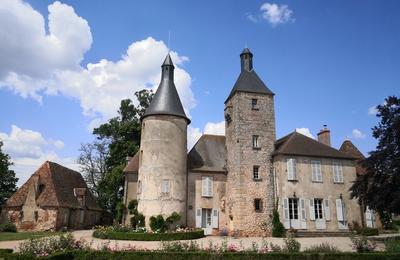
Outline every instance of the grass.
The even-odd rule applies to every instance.
[[[23,240],[33,238],[38,238],[56,235],[60,234],[56,232],[19,232],[15,233],[11,232],[0,232],[0,241],[4,241]]]

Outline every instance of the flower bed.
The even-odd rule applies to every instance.
[[[100,227],[93,232],[93,237],[103,239],[125,240],[142,241],[162,241],[183,240],[187,240],[196,239],[204,237],[204,231],[201,229],[191,230],[187,230],[180,232],[153,233],[147,233],[144,229],[138,230],[131,230],[127,229],[123,230],[119,230],[114,227]]]

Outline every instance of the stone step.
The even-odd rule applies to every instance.
[[[297,231],[296,236],[297,237],[347,237],[351,235],[352,233],[349,231]]]

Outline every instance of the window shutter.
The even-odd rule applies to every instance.
[[[309,199],[309,206],[310,220],[315,220],[315,215],[314,202],[314,198],[310,198],[312,199]]]
[[[289,207],[288,198],[283,198],[283,209],[284,225],[286,229],[290,228],[289,210]]]
[[[337,219],[339,221],[344,221],[344,218],[342,204],[342,200],[340,199],[336,199],[336,203]]]
[[[196,228],[201,228],[202,213],[202,209],[201,208],[197,208],[196,211]]]
[[[338,180],[341,184],[342,183],[344,182],[343,177],[342,165],[340,163],[338,166],[338,173],[339,177]]]
[[[213,195],[213,179],[212,177],[208,177],[208,196],[212,197]]]
[[[296,163],[295,159],[291,158],[287,160],[287,168],[288,176],[288,180],[295,180],[296,178]]]
[[[301,198],[300,199],[300,206],[301,218],[302,220],[306,220],[306,212],[305,199]]]
[[[206,196],[207,194],[207,179],[206,177],[202,177],[202,196]]]
[[[218,228],[219,221],[217,220],[219,220],[218,216],[219,214],[218,209],[213,209],[212,212],[212,228]]]
[[[325,216],[326,221],[327,220],[331,220],[330,214],[331,216],[330,210],[329,199],[324,199]]]

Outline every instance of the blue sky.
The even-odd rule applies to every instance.
[[[193,119],[189,129],[189,140],[192,144],[203,132],[220,133],[223,129],[223,104],[240,72],[239,54],[246,44],[254,54],[254,68],[270,89],[276,93],[275,100],[277,136],[280,137],[298,128],[306,128],[314,137],[323,124],[327,124],[331,131],[333,146],[338,147],[347,136],[365,153],[375,148],[376,142],[371,136],[371,128],[378,122],[371,107],[381,103],[387,95],[399,95],[400,75],[400,17],[398,13],[400,2],[396,1],[179,1],[66,1],[59,2],[38,0],[15,1],[9,0],[0,2],[0,38],[7,40],[0,42],[0,106],[1,111],[0,138],[5,144],[4,150],[12,156],[21,183],[46,159],[54,160],[76,169],[75,161],[81,143],[94,140],[90,129],[114,115],[121,98],[132,97],[134,92],[144,87],[153,88],[158,85],[160,67],[168,48],[168,36],[170,31],[170,46],[177,69],[177,86],[186,110]]]

